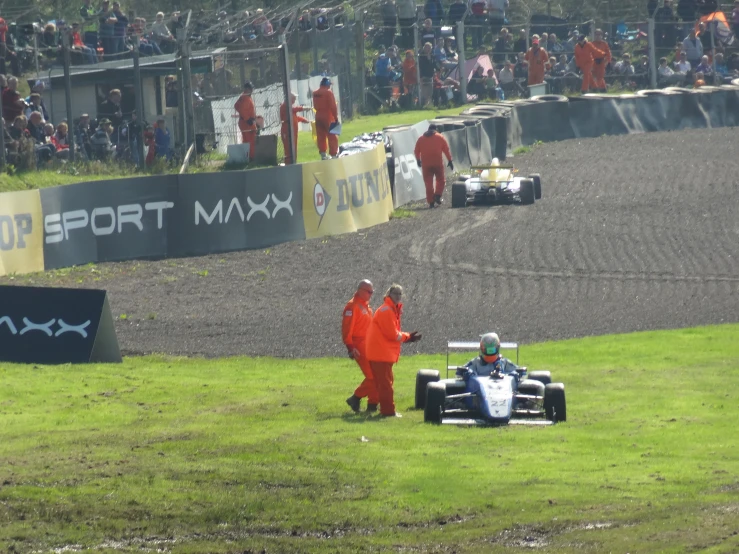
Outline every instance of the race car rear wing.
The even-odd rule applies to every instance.
[[[449,371],[456,371],[457,366],[453,366],[449,365],[449,359],[450,351],[455,350],[479,350],[480,346],[480,342],[464,341],[447,341],[447,378]],[[506,349],[516,349],[516,365],[519,365],[519,344],[515,342],[501,342],[501,350]]]

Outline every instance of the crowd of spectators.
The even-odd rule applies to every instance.
[[[18,77],[0,75],[0,96],[2,104],[2,115],[0,119],[3,129],[5,161],[21,169],[47,167],[55,162],[68,160],[70,153],[70,134],[74,139],[77,159],[91,161],[123,160],[138,163],[137,141],[142,131],[140,122],[135,111],[125,113],[121,102],[122,92],[113,88],[98,108],[96,120],[83,112],[70,128],[69,121],[63,120],[56,124],[52,122],[43,95],[45,87],[43,81],[38,80],[31,86],[31,94],[25,98],[18,92]],[[163,117],[159,117],[154,125],[144,125],[143,133],[144,149],[147,164],[151,165],[157,156],[170,160],[173,154],[169,130]]]

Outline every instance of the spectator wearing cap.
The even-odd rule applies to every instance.
[[[107,160],[111,155],[114,149],[110,138],[113,132],[112,122],[107,118],[101,118],[98,123],[98,127],[90,138],[91,149],[93,158],[103,161]]]
[[[333,125],[338,122],[338,115],[337,104],[333,93],[331,90],[331,82],[328,77],[324,77],[320,83],[319,89],[313,92],[313,106],[316,112],[315,116],[317,139],[317,146],[322,159],[327,159],[337,156],[338,152],[338,140],[337,135],[330,132]]]
[[[534,35],[531,48],[525,53],[525,59],[528,64],[528,83],[530,86],[544,83],[546,67],[549,60],[549,56],[546,50],[540,47],[539,37]]]
[[[242,135],[242,143],[249,144],[249,152],[250,158],[253,158],[255,153],[257,132],[256,117],[257,117],[255,105],[252,97],[253,89],[252,82],[248,81],[244,83],[242,94],[236,102],[234,108],[239,115],[238,125]]]
[[[164,157],[169,161],[173,158],[173,152],[171,146],[171,137],[170,132],[166,125],[166,120],[164,116],[158,116],[154,134],[156,149],[156,157]]]

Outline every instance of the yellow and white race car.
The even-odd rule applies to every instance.
[[[488,205],[518,203],[525,205],[534,204],[535,200],[541,199],[541,175],[533,174],[526,177],[517,176],[516,171],[512,165],[501,164],[498,158],[494,158],[489,166],[471,166],[471,174],[459,175],[452,186],[452,208],[460,208],[472,204],[483,204]]]

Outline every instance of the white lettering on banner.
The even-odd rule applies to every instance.
[[[113,234],[116,230],[119,234],[123,232],[123,224],[128,223],[133,225],[140,231],[144,231],[143,216],[145,211],[155,211],[157,215],[157,229],[163,229],[163,211],[174,207],[174,202],[160,201],[143,204],[134,204],[122,205],[115,207],[101,207],[95,208],[89,213],[84,209],[46,215],[44,219],[45,239],[46,244],[58,243],[69,239],[70,231],[85,228],[89,225],[94,236],[104,236]]]
[[[0,318],[0,328],[4,323],[12,335],[23,335],[32,331],[38,331],[43,333],[50,337],[57,337],[65,333],[73,332],[79,334],[82,338],[87,338],[88,334],[86,329],[91,323],[90,319],[78,325],[72,325],[67,323],[62,319],[53,318],[47,322],[41,323],[37,323],[33,322],[26,317],[22,318],[24,326],[19,333],[15,324],[9,316],[4,316]],[[60,328],[54,333],[51,329],[56,322]]]
[[[17,248],[21,249],[26,247],[25,236],[32,233],[32,217],[30,213],[16,214],[11,217],[10,215],[0,215],[0,250],[7,251]]]
[[[412,181],[414,171],[418,176],[422,177],[422,173],[419,168],[414,154],[405,154],[395,158],[395,176],[401,175],[408,183],[407,185],[410,191],[410,181]]]
[[[292,217],[295,213],[291,204],[293,196],[292,190],[285,201],[281,200],[274,194],[268,194],[261,203],[257,203],[247,196],[246,201],[250,211],[245,215],[238,198],[235,197],[231,199],[225,218],[223,216],[223,199],[219,200],[213,209],[209,214],[200,202],[196,200],[194,206],[195,225],[199,225],[201,218],[205,221],[205,224],[210,225],[217,219],[219,224],[228,223],[235,208],[238,213],[241,222],[249,222],[255,213],[261,213],[265,215],[267,219],[274,219],[280,210],[286,210]],[[270,213],[269,206],[270,199],[274,204],[274,208]]]

